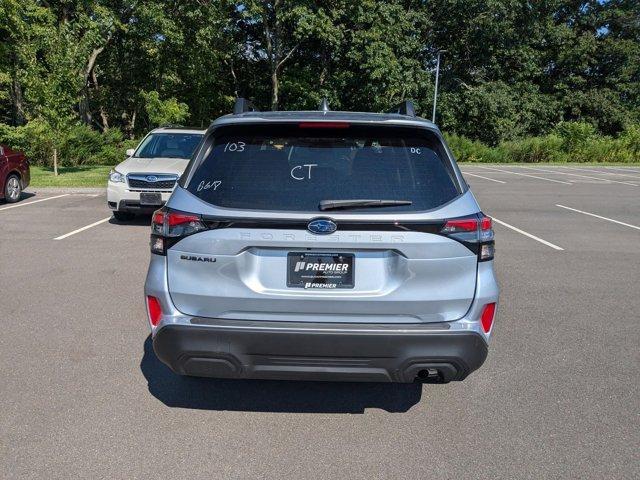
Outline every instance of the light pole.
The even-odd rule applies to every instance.
[[[437,55],[437,61],[436,70],[435,83],[434,96],[433,105],[432,122],[435,123],[436,115],[436,111],[437,99],[439,79],[440,61],[441,54],[446,52],[446,50],[438,50]]]

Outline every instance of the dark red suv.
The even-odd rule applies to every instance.
[[[30,179],[29,161],[23,152],[15,151],[4,145],[0,145],[0,186],[2,187],[0,191],[0,200],[4,200],[10,203],[16,202],[20,199],[22,191],[28,186]]]

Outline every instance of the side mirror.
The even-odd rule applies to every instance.
[[[135,149],[131,148],[126,150],[126,156],[128,157],[132,157],[135,152]]]

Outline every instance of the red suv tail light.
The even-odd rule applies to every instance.
[[[482,214],[447,220],[441,230],[440,233],[453,238],[459,241],[477,253],[479,261],[485,261],[494,259],[494,236],[491,218]]]
[[[160,255],[166,255],[166,250],[182,238],[207,229],[200,216],[193,214],[182,212],[173,211],[164,207],[153,213],[151,228],[151,252]]]

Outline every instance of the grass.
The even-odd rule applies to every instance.
[[[30,187],[106,187],[108,174],[112,167],[103,165],[87,166],[63,167],[58,168],[58,176],[54,176],[53,169],[36,166],[30,166],[31,178]]]

